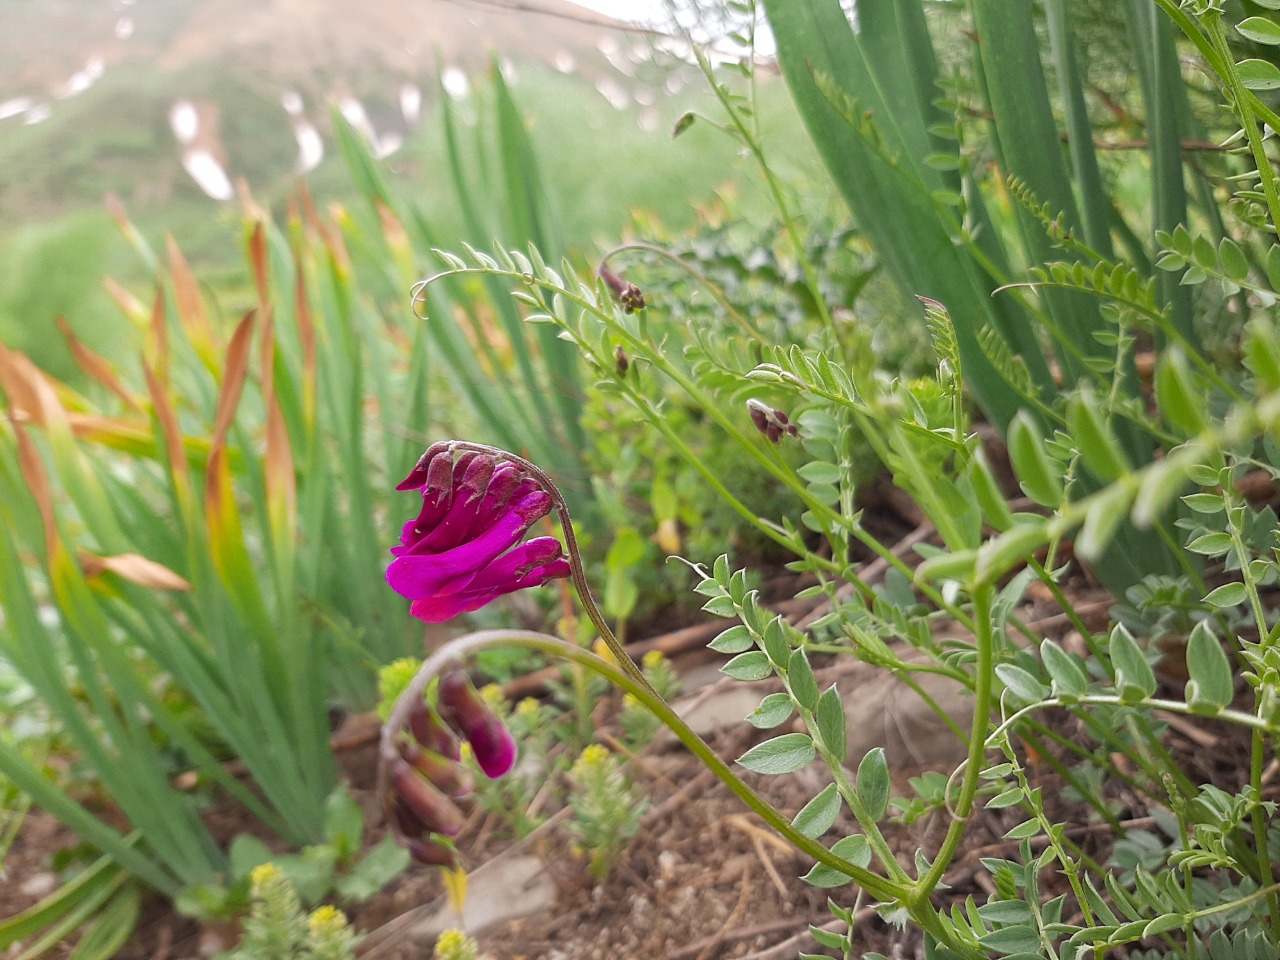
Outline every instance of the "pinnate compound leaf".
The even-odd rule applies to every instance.
[[[1129,471],[1129,464],[1119,444],[1102,414],[1099,400],[1089,389],[1082,389],[1068,402],[1067,419],[1070,433],[1087,465],[1099,479],[1109,482]]]
[[[1084,560],[1097,560],[1106,549],[1119,526],[1124,520],[1134,499],[1135,491],[1128,482],[1118,482],[1112,484],[1100,492],[1087,511],[1084,523],[1075,543],[1076,551]]]
[[[1163,418],[1188,436],[1194,436],[1204,430],[1204,396],[1197,393],[1185,354],[1176,344],[1164,352],[1158,364],[1155,377],[1155,391],[1158,408]],[[1233,247],[1238,253],[1239,247]]]
[[[815,709],[819,699],[819,691],[813,671],[804,650],[798,649],[791,654],[787,666],[787,680],[790,691],[798,703],[807,710]]]
[[[1275,46],[1280,44],[1280,25],[1263,17],[1249,17],[1237,24],[1236,29],[1242,36],[1259,44]]]
[[[748,682],[763,680],[772,675],[773,669],[766,655],[760,651],[751,651],[737,656],[721,667],[721,671],[733,679]]]
[[[1063,496],[1060,478],[1060,470],[1045,453],[1044,439],[1038,426],[1029,414],[1023,411],[1012,420],[1008,432],[1008,450],[1010,459],[1024,492],[1040,505],[1052,508],[1061,504]]]
[[[841,798],[836,786],[833,782],[826,787],[800,810],[792,821],[792,826],[804,836],[815,839],[825,833],[834,824],[841,807]]]
[[[746,625],[738,624],[727,629],[714,638],[708,645],[714,651],[725,654],[736,654],[748,651],[754,646],[754,639]]]
[[[1152,937],[1164,933],[1181,928],[1186,922],[1186,918],[1181,914],[1165,914],[1150,921],[1142,930],[1142,938]]]
[[[1015,665],[1006,663],[997,665],[995,669],[998,677],[1008,690],[1021,700],[1029,703],[1033,703],[1044,699],[1048,692],[1042,683],[1035,677],[1024,669]]]
[[[1040,650],[1042,661],[1057,693],[1073,696],[1080,696],[1086,694],[1088,683],[1088,676],[1082,664],[1053,640],[1047,639],[1042,642]]]
[[[843,703],[834,684],[819,697],[815,715],[819,736],[827,752],[834,756],[839,761],[843,761],[847,752],[847,731]]]
[[[1041,957],[1039,933],[1033,925],[1019,924],[994,931],[980,938],[982,946],[993,953],[1006,956],[1026,955]]]
[[[752,772],[767,775],[777,775],[795,772],[812,762],[816,755],[816,749],[810,737],[800,733],[790,733],[766,741],[751,748],[738,759],[737,763]]]
[[[1242,61],[1237,65],[1243,85],[1248,89],[1255,91],[1263,91],[1280,89],[1280,69],[1269,61],[1257,59],[1247,59]]]

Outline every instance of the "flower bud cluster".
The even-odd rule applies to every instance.
[[[516,760],[516,743],[500,717],[477,692],[462,670],[455,668],[442,675],[437,685],[435,707],[422,700],[409,712],[406,733],[399,741],[398,754],[389,767],[384,801],[388,819],[399,842],[422,864],[456,867],[457,853],[452,841],[461,830],[465,819],[458,802],[472,795],[475,785],[472,772],[462,760],[464,741],[481,770],[492,779],[510,772]]]
[[[793,437],[798,436],[798,430],[795,424],[791,422],[786,413],[781,410],[771,407],[759,400],[749,399],[747,403],[748,412],[755,427],[772,442],[777,445],[784,433]]]
[[[646,303],[642,290],[635,284],[627,281],[603,266],[599,270],[599,274],[614,297],[623,308],[625,313],[630,314],[645,309]]]

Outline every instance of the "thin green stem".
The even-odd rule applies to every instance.
[[[973,590],[973,600],[977,661],[975,665],[974,710],[964,777],[948,830],[929,870],[916,884],[908,902],[915,904],[927,901],[942,879],[962,840],[978,789],[983,757],[988,744],[988,730],[993,702],[994,656],[995,638],[991,608],[995,589],[989,585],[980,585]]]
[[[629,673],[591,652],[553,636],[524,630],[504,629],[475,632],[447,642],[428,658],[398,698],[382,730],[379,752],[378,794],[384,802],[390,789],[388,779],[390,767],[399,756],[399,741],[413,709],[421,701],[430,682],[448,667],[482,650],[501,646],[522,648],[565,659],[593,671],[646,705],[676,737],[754,812],[800,851],[851,879],[870,894],[883,902],[901,901],[907,889],[838,856],[792,827],[790,821],[741,780],[730,768],[646,683],[638,683]]]

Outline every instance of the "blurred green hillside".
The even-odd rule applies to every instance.
[[[287,56],[288,35],[255,44],[228,26],[228,36],[204,35],[198,52],[191,47],[194,27],[218,8],[253,25],[242,0],[179,0],[151,21],[138,10],[137,55],[107,63],[98,82],[77,96],[49,100],[49,116],[36,124],[15,116],[0,121],[0,336],[61,377],[75,374],[54,319],[64,313],[90,345],[110,356],[130,353],[129,332],[101,283],[109,275],[144,298],[152,280],[105,210],[104,197],[117,195],[148,241],[159,247],[166,232],[175,235],[219,308],[218,291],[243,289],[239,203],[212,201],[182,168],[180,148],[169,126],[169,111],[177,99],[197,102],[216,117],[216,135],[229,176],[245,181],[257,202],[280,209],[296,181],[297,144],[280,97],[297,90],[325,144],[325,159],[305,178],[318,203],[344,202],[354,195],[329,131],[329,97],[357,96],[377,130],[402,133],[405,144],[384,162],[398,190],[416,197],[441,237],[460,236],[461,213],[448,185],[434,53],[405,60],[405,36],[385,36],[386,56],[374,60],[377,38],[366,29],[352,40],[351,56],[363,51],[372,65],[356,72],[345,57],[306,63],[338,43],[345,21],[293,31],[301,44]],[[549,17],[532,17],[491,26],[469,46],[455,34],[440,55],[443,63],[469,65],[472,93],[456,103],[469,128],[460,131],[470,165],[486,165],[495,148],[485,75],[498,56],[512,62],[514,91],[527,120],[566,237],[585,252],[613,243],[636,215],[667,230],[685,229],[720,192],[740,214],[766,209],[732,140],[698,124],[676,141],[669,132],[683,112],[707,106],[709,95],[692,68],[670,58],[638,63],[631,78],[618,73],[597,48],[641,48],[641,39],[617,31]],[[110,26],[91,16],[61,34],[67,3],[0,1],[0,101],[44,83],[97,47],[85,38]],[[762,123],[790,144],[795,123],[782,85],[766,92]],[[422,120],[410,129],[401,113],[398,94],[407,81],[421,86]],[[796,168],[799,182],[818,167],[810,152],[789,152],[778,160]],[[636,93],[653,105],[615,108],[597,88]],[[48,41],[54,52],[16,54],[14,24],[36,45]],[[558,54],[577,63],[573,74],[560,73],[548,62]],[[486,36],[507,47],[483,48]],[[673,74],[678,93],[662,89]]]

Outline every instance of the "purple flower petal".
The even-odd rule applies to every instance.
[[[413,599],[428,597],[452,582],[460,580],[465,582],[520,540],[532,523],[550,511],[550,497],[542,491],[535,491],[515,505],[492,526],[475,539],[440,553],[400,555],[387,569],[387,582],[398,594]]]
[[[450,459],[446,457],[451,445],[448,441],[441,441],[433,444],[423,453],[407,477],[396,486],[395,490],[402,491],[421,488],[426,482],[432,464],[439,460]]]
[[[432,623],[444,622],[462,613],[479,609],[498,597],[518,590],[542,585],[549,580],[568,576],[571,572],[568,560],[562,554],[561,544],[553,536],[530,540],[495,560],[464,583],[446,585],[432,595],[414,600],[409,612],[417,618]]]

